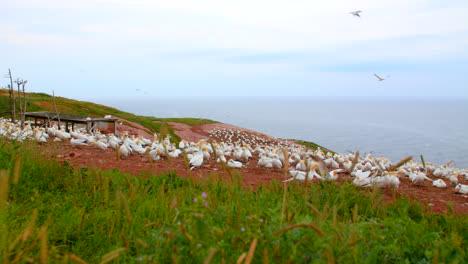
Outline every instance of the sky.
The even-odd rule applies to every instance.
[[[53,0],[0,0],[0,72],[7,73],[10,68],[14,76],[28,80],[27,91],[40,92],[77,99],[160,97],[181,96],[417,96],[468,97],[468,0],[329,0],[325,1],[309,0],[238,0],[234,1],[214,0],[183,1],[179,0],[88,0],[73,1]],[[1,78],[0,87],[6,87],[9,79]],[[360,17],[353,16],[350,11],[361,10]],[[385,79],[379,82],[374,73]]]

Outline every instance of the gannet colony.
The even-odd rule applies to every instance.
[[[178,145],[171,141],[169,135],[163,138],[155,133],[152,140],[142,137],[129,136],[126,132],[120,137],[113,134],[103,134],[98,131],[89,134],[83,128],[77,128],[67,133],[64,127],[59,128],[56,124],[48,128],[34,127],[31,123],[27,123],[22,130],[19,125],[1,117],[0,122],[0,137],[18,141],[32,140],[44,145],[51,141],[69,141],[72,146],[92,146],[103,150],[116,151],[122,157],[133,155],[146,155],[154,161],[166,158],[182,158],[186,156],[189,161],[191,170],[196,169],[206,163],[211,159],[215,159],[219,163],[223,163],[232,168],[243,168],[247,162],[257,161],[257,166],[266,169],[288,169],[290,178],[284,181],[310,181],[314,179],[325,181],[334,181],[341,177],[351,177],[353,184],[363,187],[389,188],[398,188],[402,177],[408,177],[414,185],[420,185],[427,181],[431,181],[433,188],[453,188],[455,193],[468,194],[468,185],[459,183],[459,178],[468,181],[468,169],[463,169],[452,166],[449,162],[440,166],[432,163],[417,162],[409,159],[400,164],[394,164],[388,159],[384,157],[374,157],[369,154],[362,157],[353,153],[331,153],[320,149],[314,150],[301,145],[287,143],[268,139],[236,129],[214,129],[210,131],[211,139],[206,139],[195,142],[180,141]]]

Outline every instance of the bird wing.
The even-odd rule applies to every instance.
[[[374,73],[373,75],[380,80],[384,80],[384,79],[378,76],[378,75]]]

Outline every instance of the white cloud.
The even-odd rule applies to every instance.
[[[21,32],[20,28],[16,26],[12,25],[0,25],[0,42],[5,42],[10,44],[31,45],[60,45],[70,43],[72,39],[69,37],[53,34],[49,34],[27,33]]]

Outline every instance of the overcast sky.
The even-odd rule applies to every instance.
[[[287,0],[237,0],[233,1],[215,0],[86,0],[74,1],[52,0],[0,0],[0,73],[12,68],[14,76],[29,80],[27,90],[35,92],[44,92],[77,99],[115,97],[185,96],[189,95],[244,96],[443,96],[468,97],[468,1],[464,0]],[[360,19],[348,12],[362,10]],[[9,80],[1,78],[0,86],[5,87]],[[387,80],[379,82],[374,73]]]

